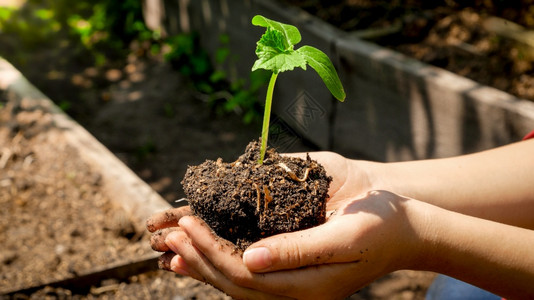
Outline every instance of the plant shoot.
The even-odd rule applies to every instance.
[[[331,61],[325,53],[314,47],[305,45],[295,50],[293,47],[301,41],[301,36],[299,30],[294,26],[271,20],[260,15],[256,15],[252,20],[252,25],[265,27],[266,31],[257,43],[256,53],[258,57],[251,70],[264,69],[272,72],[266,95],[265,106],[262,128],[261,146],[259,164],[263,163],[267,146],[269,126],[273,94],[275,83],[279,73],[292,70],[297,67],[306,70],[307,65],[311,66],[318,74],[334,97],[343,102],[346,96],[343,87],[336,71]]]

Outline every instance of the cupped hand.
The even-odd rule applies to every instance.
[[[311,158],[320,162],[333,178],[329,192],[330,197],[326,207],[330,216],[325,224],[306,230],[269,237],[254,244],[242,254],[229,242],[215,236],[202,220],[191,216],[183,209],[172,214],[162,215],[156,218],[161,221],[152,223],[152,229],[157,229],[152,245],[155,250],[168,252],[161,257],[163,267],[211,284],[237,299],[265,299],[278,298],[321,299],[346,297],[381,276],[409,264],[409,260],[415,256],[415,235],[406,215],[407,203],[415,201],[382,191],[368,192],[370,185],[364,170],[355,163],[331,152],[310,153]],[[169,219],[173,222],[162,222]]]
[[[358,194],[366,190],[368,182],[366,178],[365,172],[356,170],[359,168],[354,165],[353,161],[349,160],[338,154],[331,152],[314,152],[309,154],[311,158],[316,160],[325,167],[327,174],[333,177],[329,190],[330,197],[327,203],[327,210],[332,211],[336,209],[340,203],[339,199],[343,198],[345,194]],[[178,226],[178,222],[181,217],[193,214],[188,206],[185,207],[175,208],[153,215],[146,222],[147,230],[152,233],[151,240],[151,246],[155,251],[164,252],[170,251],[165,242],[168,233],[181,230]],[[290,155],[305,159],[307,153],[295,153]]]
[[[408,221],[407,214],[409,203],[416,200],[404,198],[388,192],[377,191],[366,193],[344,202],[328,220],[325,224],[305,230],[273,236],[262,240],[250,246],[242,257],[231,243],[218,239],[201,219],[189,216],[181,218],[179,222],[182,231],[168,234],[166,241],[168,246],[176,255],[170,263],[171,268],[176,272],[211,284],[237,299],[269,299],[279,297],[302,299],[341,299],[350,295],[371,282],[388,273],[409,266],[418,253],[416,236],[412,227],[413,223]]]

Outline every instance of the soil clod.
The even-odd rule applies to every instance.
[[[260,142],[254,141],[247,146],[244,154],[234,163],[224,163],[221,158],[216,161],[208,160],[202,164],[189,167],[182,182],[188,200],[194,214],[203,219],[219,236],[232,242],[242,249],[262,238],[281,233],[305,229],[324,223],[326,218],[326,203],[328,190],[331,179],[320,164],[308,157],[304,159],[279,155],[274,149],[268,149],[263,165],[258,164]]]

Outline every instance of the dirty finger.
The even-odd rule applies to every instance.
[[[192,214],[191,210],[189,206],[185,206],[171,209],[155,214],[146,220],[146,227],[149,232],[154,232],[160,229],[177,226],[178,220],[184,216],[190,215]]]
[[[155,251],[162,252],[166,252],[170,251],[169,247],[166,245],[165,240],[167,236],[170,232],[178,231],[182,230],[178,227],[168,227],[170,228],[165,228],[155,231],[157,232],[152,233],[150,240],[150,244],[153,250]]]

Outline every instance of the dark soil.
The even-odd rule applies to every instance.
[[[500,17],[528,28],[534,27],[534,1],[423,1],[419,0],[401,1],[379,1],[357,0],[327,1],[321,0],[285,1],[291,5],[296,5],[347,32],[354,32],[371,29],[384,32],[384,34],[376,34],[367,37],[372,41],[422,61],[464,76],[482,84],[494,87],[521,98],[534,101],[534,64],[531,55],[526,51],[534,51],[534,47],[527,50],[520,44],[490,31],[483,23],[491,17]]]
[[[305,229],[324,223],[326,219],[326,203],[328,189],[332,178],[326,175],[324,168],[314,160],[280,156],[272,147],[267,150],[263,164],[258,163],[260,155],[260,142],[254,141],[247,146],[245,153],[232,163],[226,163],[219,159],[217,161],[209,160],[200,165],[189,167],[182,182],[184,190],[193,212],[204,220],[220,236],[232,242],[243,250],[252,243],[272,235]]]

